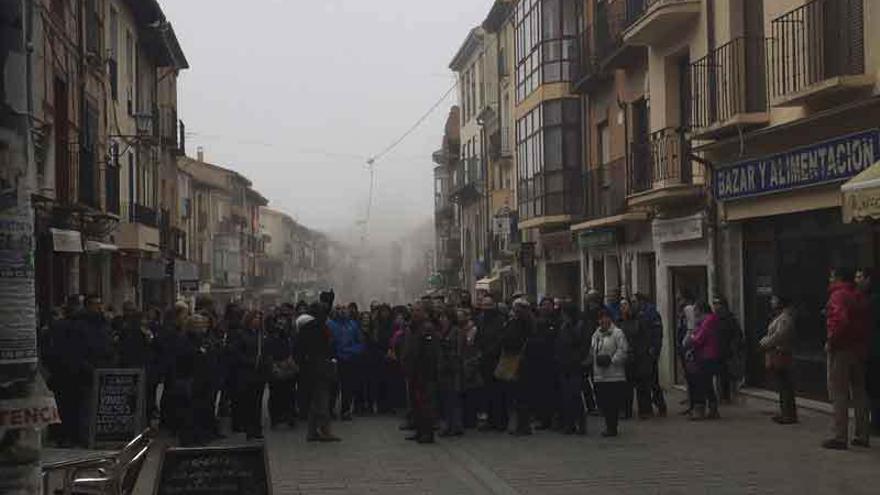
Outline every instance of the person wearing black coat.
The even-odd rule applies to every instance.
[[[585,365],[590,349],[590,337],[580,317],[577,305],[573,303],[567,303],[563,306],[561,327],[555,342],[555,355],[558,373],[561,398],[561,424],[563,433],[570,434],[577,432],[582,435],[587,433],[586,413],[582,399],[582,392],[584,384]]]
[[[233,418],[238,418],[238,424],[245,432],[248,440],[263,438],[262,427],[262,399],[267,377],[267,365],[269,361],[266,355],[263,313],[259,311],[252,311],[244,318],[244,328],[229,336],[229,349],[231,361],[231,371],[235,378],[235,383],[233,407]]]
[[[275,428],[279,423],[286,422],[291,428],[295,426],[295,393],[297,369],[294,358],[294,351],[296,332],[293,317],[294,308],[290,305],[283,305],[271,320],[268,326],[265,344],[270,370],[268,407],[271,427]]]
[[[421,444],[434,443],[434,395],[436,390],[438,378],[439,348],[439,339],[435,325],[429,318],[424,303],[419,303],[414,305],[412,313],[411,330],[406,340],[404,349],[403,362],[404,369],[409,379],[412,396],[413,417],[416,430],[414,434],[406,439],[416,441]]]
[[[531,367],[529,390],[529,400],[532,405],[531,409],[538,419],[538,429],[544,430],[552,427],[553,419],[561,405],[559,401],[560,396],[557,385],[558,372],[555,357],[555,342],[559,330],[560,322],[553,300],[549,298],[544,298],[541,303],[534,327],[535,331],[529,339],[526,349],[527,356]]]
[[[543,373],[535,368],[540,361],[529,350],[529,342],[535,335],[535,324],[528,301],[520,298],[514,302],[514,316],[506,325],[501,343],[501,351],[507,355],[520,355],[520,363],[516,382],[506,384],[515,400],[516,418],[516,425],[513,434],[518,436],[531,435],[531,414],[534,404],[531,403],[533,398],[533,389],[538,382],[537,378]]]
[[[299,316],[296,321],[297,332],[296,360],[300,366],[300,388],[308,390],[308,429],[307,440],[311,442],[333,442],[341,440],[331,433],[329,407],[330,401],[330,390],[336,378],[336,366],[331,335],[326,325],[327,309],[320,304],[314,304],[307,313]]]
[[[652,415],[652,409],[650,393],[650,381],[653,365],[649,351],[651,344],[650,330],[638,316],[634,307],[628,299],[622,299],[621,304],[621,320],[618,325],[626,337],[629,348],[629,353],[626,365],[626,375],[628,386],[628,391],[623,405],[624,417],[631,418],[633,414],[633,392],[637,399],[639,417],[643,420]]]
[[[511,401],[509,385],[494,378],[494,373],[499,361],[501,353],[501,342],[505,334],[506,316],[499,311],[495,302],[491,296],[485,296],[481,301],[479,313],[475,316],[475,323],[478,329],[476,342],[481,358],[481,368],[484,382],[482,408],[488,417],[488,423],[480,428],[485,430],[506,431],[509,420],[509,410]]]

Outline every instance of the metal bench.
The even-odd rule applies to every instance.
[[[147,429],[130,442],[121,450],[111,456],[68,461],[46,464],[42,466],[42,475],[43,493],[47,494],[54,493],[58,495],[127,495],[132,491],[153,439],[155,431]],[[53,492],[51,488],[53,477],[62,477],[62,487]]]

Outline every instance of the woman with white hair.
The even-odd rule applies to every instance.
[[[610,311],[607,307],[603,307],[598,311],[599,327],[593,335],[591,346],[591,354],[593,366],[593,378],[600,409],[605,419],[606,429],[602,433],[602,437],[616,437],[618,433],[618,424],[620,412],[628,389],[626,379],[626,363],[629,350],[627,341],[623,331],[614,324]]]

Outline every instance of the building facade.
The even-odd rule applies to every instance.
[[[433,154],[434,170],[434,194],[435,246],[437,273],[439,280],[439,287],[446,291],[460,288],[462,277],[462,243],[461,212],[457,203],[453,201],[453,189],[456,171],[459,165],[461,112],[460,107],[453,105],[447,118],[441,147]]]

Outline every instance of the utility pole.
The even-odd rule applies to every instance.
[[[34,9],[32,0],[0,0],[0,66],[3,72],[0,82],[0,228],[4,235],[0,243],[0,493],[41,493],[40,474],[41,445],[40,428],[57,421],[57,409],[41,378],[38,365],[34,257],[34,213],[31,202],[36,180],[32,134],[33,97],[32,92],[32,65]]]

